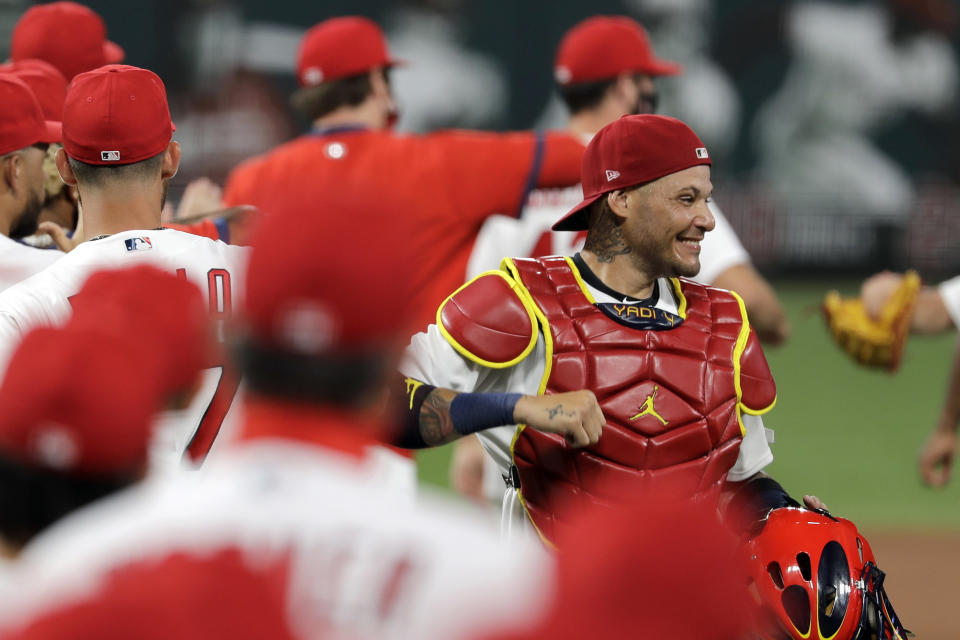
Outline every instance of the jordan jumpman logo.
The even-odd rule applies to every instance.
[[[655,410],[654,403],[658,390],[658,386],[654,385],[653,393],[647,396],[645,401],[641,407],[641,411],[629,419],[631,421],[636,420],[645,415],[652,415],[662,422],[663,425],[668,425],[668,422]]]

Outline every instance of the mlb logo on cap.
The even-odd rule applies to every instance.
[[[101,151],[101,161],[120,161],[120,154],[119,150],[114,150],[112,151]]]
[[[133,237],[125,240],[125,247],[128,252],[152,249],[152,243],[149,237]]]
[[[700,159],[709,158],[708,153],[706,148],[702,147],[695,149],[697,158]]]

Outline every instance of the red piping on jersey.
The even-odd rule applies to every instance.
[[[369,446],[384,446],[383,440],[377,438],[386,434],[388,430],[381,421],[372,418],[370,414],[331,408],[309,407],[280,403],[262,398],[248,397],[244,407],[245,421],[238,438],[241,442],[265,438],[280,438],[294,440],[334,450],[360,458],[366,457]]]

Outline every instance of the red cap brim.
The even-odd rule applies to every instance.
[[[585,199],[566,214],[552,226],[552,230],[557,231],[572,231],[587,230],[589,227],[589,222],[586,210],[589,206],[601,198],[606,193],[600,193]]]
[[[103,45],[103,52],[105,64],[113,64],[122,62],[125,57],[125,51],[118,45],[111,41],[105,41]]]
[[[62,142],[62,124],[58,122],[46,120],[45,123],[44,137],[37,142],[50,143],[57,143]]]
[[[650,76],[673,76],[682,74],[684,69],[681,64],[653,58],[642,72]]]

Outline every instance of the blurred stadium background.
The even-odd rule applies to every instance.
[[[508,129],[560,127],[564,116],[552,93],[552,58],[561,34],[578,20],[597,13],[630,14],[647,26],[659,55],[685,64],[684,76],[660,79],[661,112],[688,120],[712,149],[716,198],[760,268],[771,279],[787,307],[795,333],[786,346],[768,351],[780,397],[768,424],[776,430],[774,474],[794,495],[812,492],[867,531],[891,578],[888,586],[907,623],[927,637],[957,637],[956,630],[937,626],[946,615],[955,586],[936,587],[951,562],[960,562],[960,479],[941,492],[924,488],[917,479],[915,456],[940,409],[955,337],[913,338],[897,375],[866,371],[853,365],[831,345],[816,310],[828,287],[855,294],[860,277],[880,269],[917,268],[929,283],[960,273],[960,145],[958,3],[953,0],[898,0],[811,2],[778,0],[595,0],[587,2],[424,0],[343,0],[262,2],[258,0],[84,0],[106,19],[109,37],[126,49],[128,63],[154,69],[167,82],[178,138],[185,141],[181,175],[170,188],[174,201],[190,178],[206,175],[220,182],[237,162],[288,139],[308,126],[288,107],[296,45],[305,28],[329,16],[360,13],[385,26],[394,54],[411,63],[391,76],[402,108],[399,128],[415,132],[447,127]],[[422,478],[446,487],[448,449],[422,454]],[[30,2],[0,0],[0,42],[8,43],[11,28]]]
[[[661,112],[689,121],[712,150],[717,198],[757,263],[768,275],[818,272],[822,275],[914,266],[933,279],[960,271],[958,200],[960,132],[958,112],[957,0],[597,0],[590,2],[423,0],[343,0],[264,2],[253,0],[91,0],[88,4],[106,18],[109,36],[126,49],[128,63],[154,69],[167,83],[179,138],[186,140],[180,181],[170,187],[173,200],[190,178],[205,175],[220,181],[239,160],[267,149],[308,126],[286,104],[294,83],[292,59],[302,31],[327,16],[362,13],[384,25],[394,53],[411,64],[394,71],[393,82],[402,110],[399,128],[415,132],[447,127],[508,129],[560,127],[565,114],[552,92],[552,59],[563,31],[590,14],[631,14],[648,27],[658,55],[684,63],[686,72],[678,78],[660,78]],[[0,42],[7,43],[14,22],[31,2],[0,0]]]

